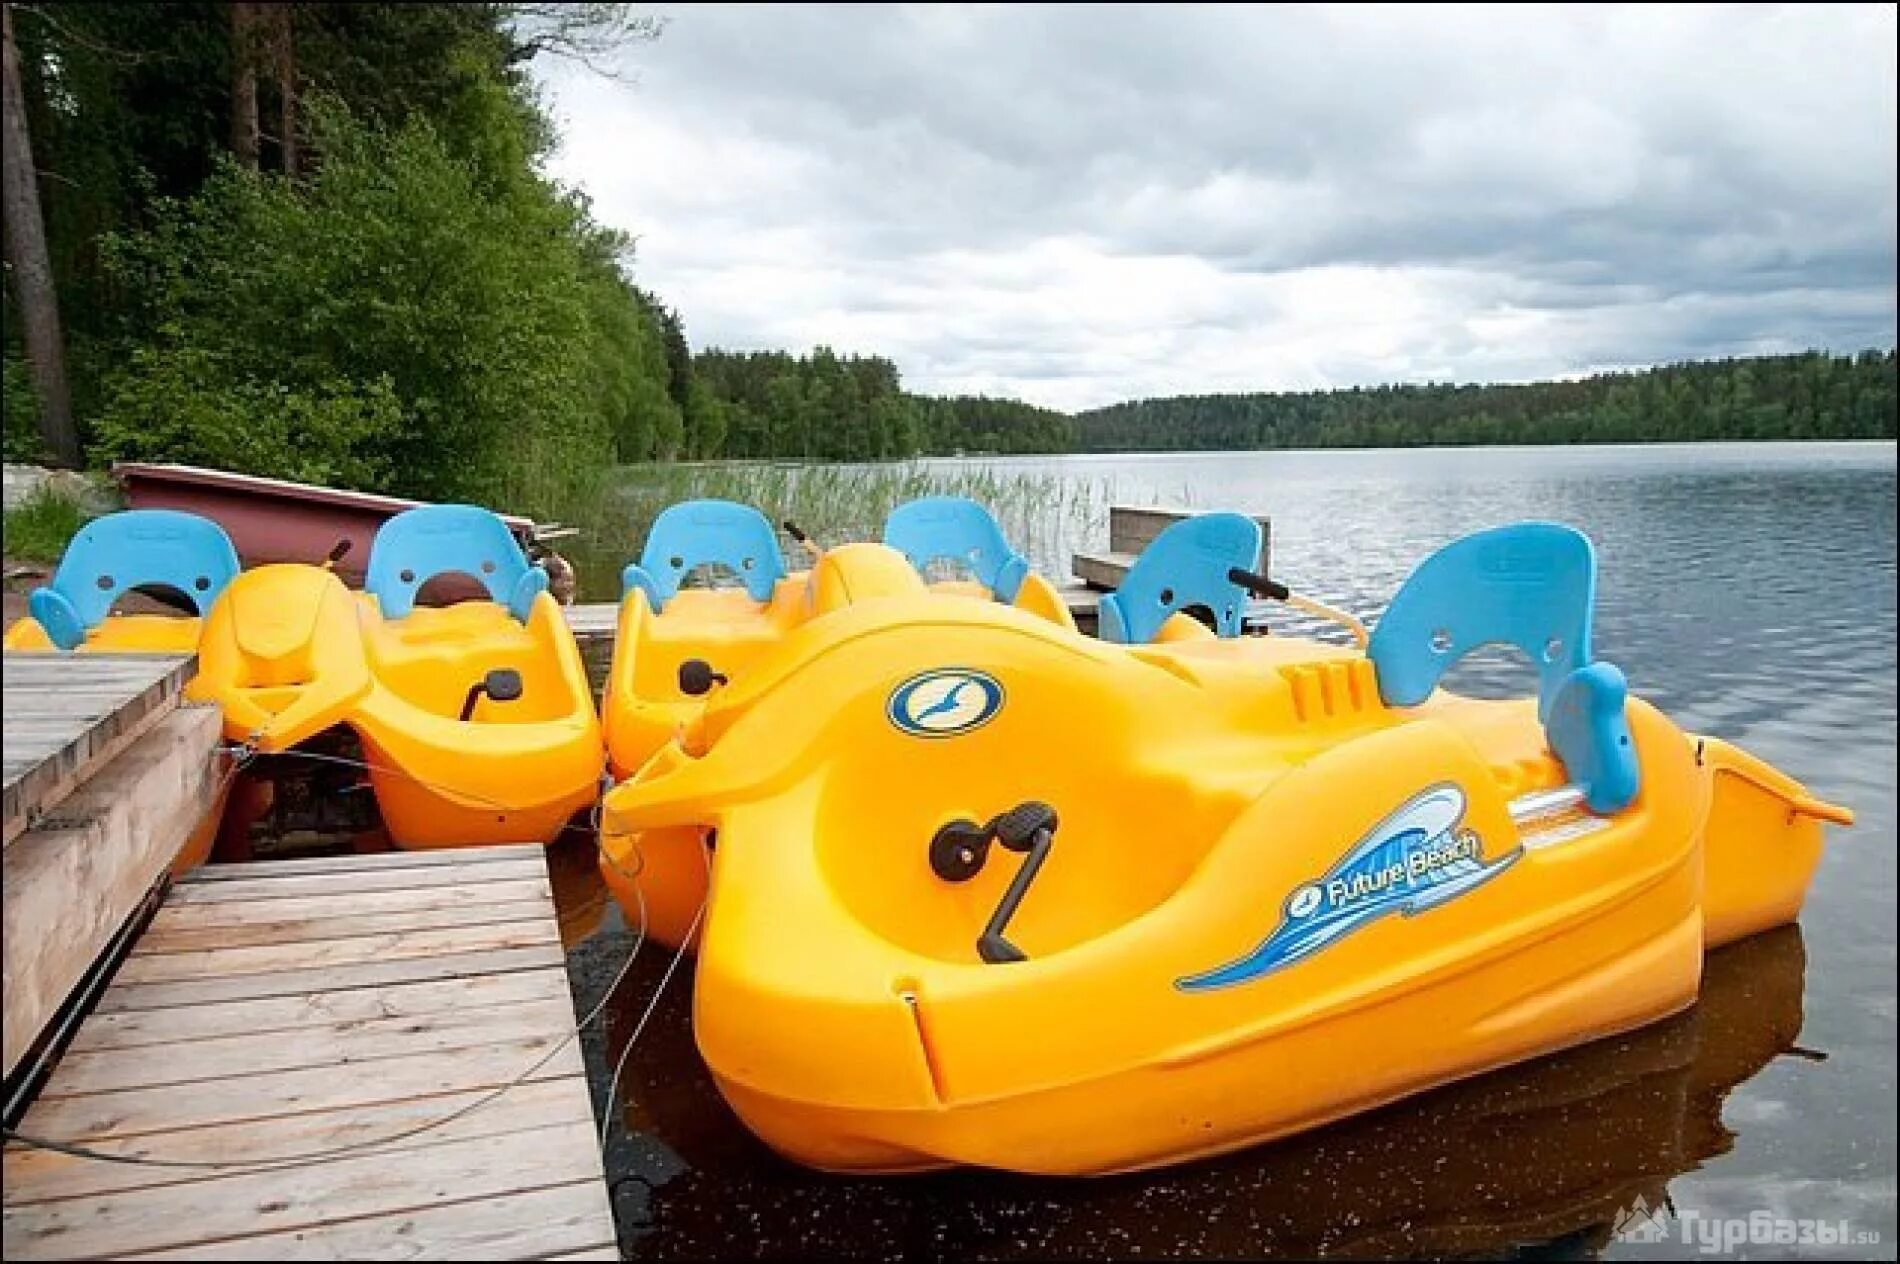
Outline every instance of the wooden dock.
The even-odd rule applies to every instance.
[[[36,816],[47,812],[73,791],[89,772],[125,748],[163,719],[176,706],[194,660],[185,655],[143,654],[76,656],[51,653],[6,653],[0,670],[4,691],[4,840],[11,843]]]
[[[181,878],[58,1064],[19,1131],[123,1155],[253,1167],[192,1169],[104,1162],[13,1144],[4,1153],[4,1254],[7,1259],[130,1257],[212,1259],[617,1259],[617,1247],[544,855],[540,847],[499,847],[204,867]]]
[[[1072,556],[1072,570],[1085,589],[1097,592],[1111,591],[1119,587],[1137,556],[1169,525],[1193,515],[1196,511],[1180,508],[1116,506],[1109,509],[1109,544],[1107,552],[1078,552]],[[1262,555],[1258,569],[1264,573],[1270,573],[1271,523],[1266,515],[1255,517],[1262,529]]]
[[[212,824],[225,778],[215,749],[220,727],[216,707],[180,706],[180,691],[192,668],[189,656],[8,653],[4,656],[6,833],[0,871],[3,877],[4,1073],[11,1078],[75,988],[186,847]]]

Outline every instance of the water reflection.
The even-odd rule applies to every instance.
[[[830,1178],[787,1164],[762,1147],[724,1107],[692,1046],[687,980],[676,980],[630,1061],[620,1109],[631,1133],[609,1154],[624,1242],[643,1258],[959,1255],[972,1258],[1497,1256],[1501,1253],[1593,1254],[1641,1207],[1665,1208],[1671,1179],[1732,1148],[1736,1134],[1722,1110],[1730,1091],[1780,1055],[1798,1050],[1806,956],[1799,928],[1791,927],[1732,946],[1709,958],[1701,1001],[1692,1011],[1644,1030],[1472,1080],[1310,1134],[1209,1162],[1127,1177],[1062,1181],[966,1171],[900,1179]],[[610,1012],[615,1056],[659,979],[664,954],[646,956]]]

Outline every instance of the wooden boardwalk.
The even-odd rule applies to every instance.
[[[246,1164],[289,1158],[279,1166],[205,1170],[104,1162],[13,1144],[4,1153],[5,1258],[371,1259],[617,1259],[615,1232],[602,1170],[544,854],[540,847],[499,847],[205,867],[181,878],[61,1060],[19,1131],[110,1152],[180,1161]],[[397,1138],[511,1086],[442,1126]]]
[[[34,816],[52,808],[82,781],[89,770],[126,747],[171,712],[194,668],[191,656],[152,654],[80,655],[8,652],[3,656],[4,726],[4,838],[9,841],[25,830]]]
[[[216,708],[178,705],[193,662],[189,656],[10,653],[4,654],[6,830],[0,864],[0,904],[4,904],[4,940],[1,944],[4,1073],[11,1077],[88,970],[188,845],[208,842],[225,779],[215,748],[220,726]]]

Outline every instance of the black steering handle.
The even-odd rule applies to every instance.
[[[1265,575],[1234,566],[1227,573],[1228,580],[1256,596],[1278,601],[1285,601],[1292,595],[1289,588]]]

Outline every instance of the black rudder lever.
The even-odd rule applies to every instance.
[[[729,677],[714,670],[705,660],[695,658],[684,660],[678,668],[678,684],[682,693],[690,697],[697,697],[708,693],[714,685],[726,685]]]
[[[496,702],[511,702],[520,699],[524,688],[522,678],[518,671],[504,668],[489,671],[482,679],[471,686],[464,700],[458,719],[466,723],[471,717],[477,703],[484,695]]]

